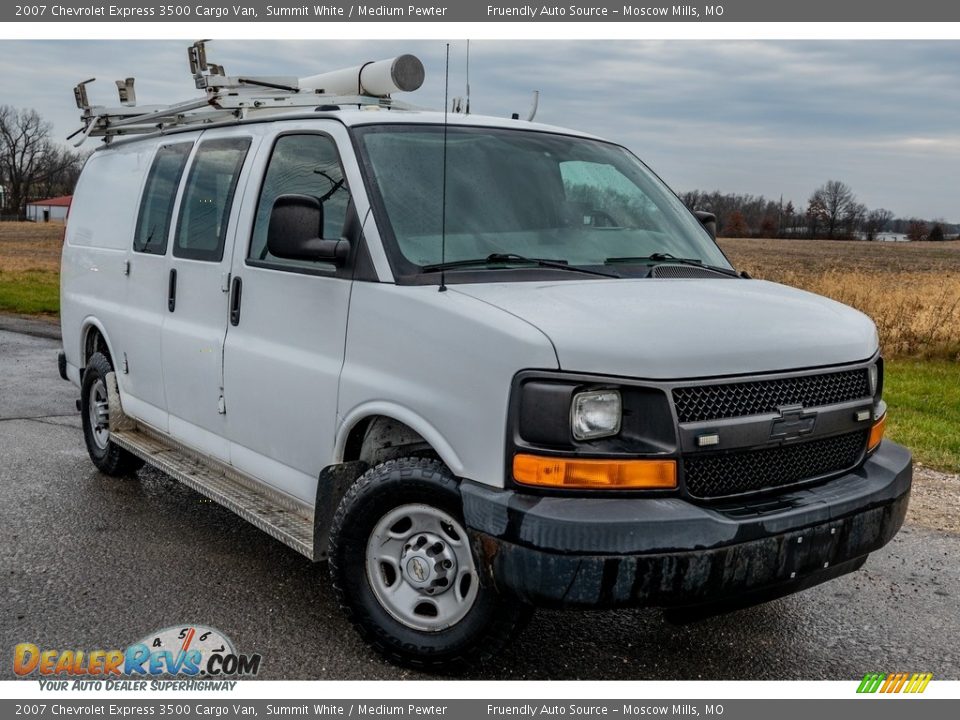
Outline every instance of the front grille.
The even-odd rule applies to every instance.
[[[775,412],[781,406],[800,405],[806,408],[817,407],[870,397],[868,372],[866,368],[838,372],[767,380],[675,388],[672,394],[680,423],[684,423],[747,416]]]
[[[714,498],[760,491],[765,489],[780,488],[851,469],[860,459],[867,441],[867,431],[858,431],[852,433],[766,449],[737,451],[705,455],[687,456],[684,461],[686,487],[689,494],[698,498]]]

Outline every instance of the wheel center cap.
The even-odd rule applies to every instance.
[[[418,534],[410,538],[399,559],[399,564],[404,580],[420,592],[427,595],[440,595],[449,590],[459,568],[456,557],[449,545],[437,534],[428,532]]]
[[[420,586],[426,586],[433,578],[433,574],[431,566],[427,558],[417,555],[415,555],[408,560],[406,564],[406,572],[409,581],[413,584]]]

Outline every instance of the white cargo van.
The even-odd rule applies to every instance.
[[[193,47],[193,70],[204,99],[165,108],[92,107],[78,85],[86,134],[109,140],[91,155],[76,189],[63,252],[61,373],[79,387],[85,440],[94,464],[107,475],[133,474],[145,461],[227,507],[312,560],[328,560],[334,586],[351,621],[369,644],[394,661],[433,670],[481,660],[505,645],[534,606],[578,607],[659,606],[699,615],[768,600],[855,570],[901,528],[912,482],[909,451],[884,439],[883,367],[874,324],[861,313],[822,297],[738,274],[711,237],[711,215],[690,213],[653,173],[623,147],[578,132],[514,120],[402,109],[388,94],[420,85],[423,65],[409,56],[308,80],[226,77]]]

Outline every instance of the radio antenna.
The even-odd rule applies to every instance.
[[[467,38],[466,55],[466,103],[465,114],[469,116],[470,110],[470,76],[469,72],[470,64],[470,40]]]
[[[447,166],[448,102],[449,80],[449,56],[450,46],[447,42],[446,47],[444,110],[442,165],[441,218],[441,270],[439,292],[445,292],[447,288],[445,282],[445,268],[446,212]]]

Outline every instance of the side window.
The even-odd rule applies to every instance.
[[[222,259],[227,228],[234,195],[240,172],[250,144],[250,138],[225,138],[201,142],[190,169],[181,205],[173,253],[177,257],[218,262]]]
[[[247,261],[283,268],[316,268],[318,263],[310,261],[286,260],[271,255],[267,247],[267,237],[271,211],[277,197],[287,194],[301,194],[316,197],[323,203],[324,227],[322,231],[324,238],[339,238],[343,231],[349,199],[349,193],[333,139],[326,136],[314,134],[280,136],[275,143],[261,190]]]
[[[137,252],[162,255],[166,252],[172,212],[176,194],[193,143],[179,143],[161,146],[158,150],[149,172],[141,200],[138,219],[132,249]]]

